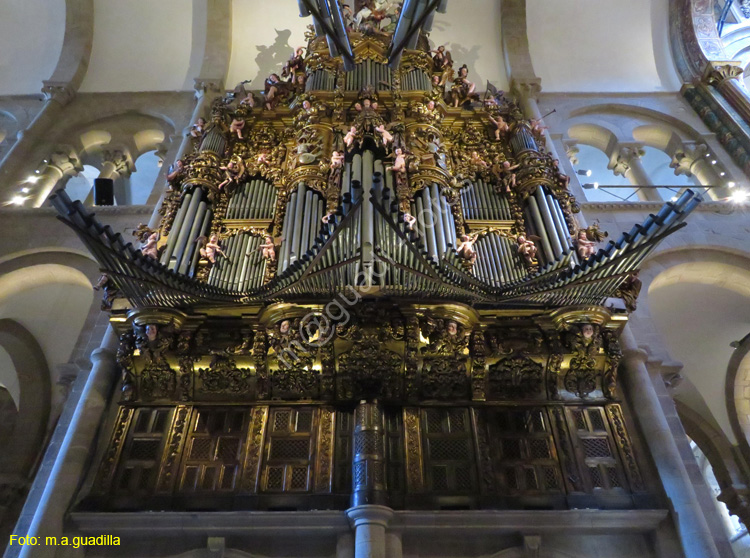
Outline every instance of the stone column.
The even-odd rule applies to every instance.
[[[36,184],[37,193],[34,197],[34,206],[39,207],[45,202],[56,186],[62,187],[67,179],[83,170],[83,168],[78,158],[73,154],[61,152],[55,152],[48,157],[48,161]]]
[[[40,537],[53,536],[61,537],[63,530],[63,518],[77,490],[90,458],[91,448],[100,425],[116,380],[116,353],[117,337],[109,327],[99,348],[91,354],[92,367],[86,378],[72,414],[61,417],[16,527],[14,533],[19,536],[27,535]],[[8,547],[4,558],[52,558],[56,552],[55,546],[37,545],[39,546]],[[58,434],[62,439],[57,441]]]
[[[715,61],[709,63],[704,73],[703,79],[705,83],[714,87],[740,115],[746,124],[750,124],[750,96],[739,80],[743,74],[743,70],[738,61],[729,61],[723,62]]]
[[[726,187],[721,184],[726,181],[720,177],[716,171],[715,167],[707,160],[708,146],[704,144],[700,144],[690,151],[677,150],[673,156],[670,167],[675,169],[675,174],[690,174],[696,177],[701,186],[708,187],[707,194],[712,200],[716,200],[727,197],[730,193]],[[720,188],[716,188],[716,186],[723,186]]]
[[[639,348],[630,329],[626,327],[621,337],[624,360],[623,383],[660,476],[666,494],[672,505],[674,519],[686,558],[719,558],[720,554],[714,543],[710,530],[697,499],[695,491],[661,406],[645,363],[648,357],[647,353]]]
[[[361,401],[355,411],[355,426],[353,438],[353,450],[352,471],[353,487],[351,501],[353,507],[372,504],[379,505],[387,505],[388,501],[385,483],[385,462],[383,420],[382,409],[376,401],[371,402]]]
[[[45,101],[43,107],[27,128],[19,133],[17,140],[0,162],[0,183],[6,187],[23,181],[24,173],[34,172],[30,167],[39,163],[41,159],[35,159],[34,154],[35,150],[49,131],[58,121],[65,106],[69,104],[76,92],[66,84],[61,84],[45,81],[42,91],[45,96]],[[35,195],[36,206],[40,205],[47,198]]]
[[[541,91],[541,79],[537,78],[533,80],[517,81],[513,81],[513,89],[516,93],[518,98],[519,104],[525,116],[530,119],[538,120],[544,125],[540,111],[536,99]],[[560,158],[553,143],[549,130],[545,129],[543,133],[546,145],[546,149],[553,158],[560,160]]]
[[[354,558],[387,558],[386,550],[387,546],[393,547],[393,541],[389,541],[391,545],[387,545],[386,528],[394,513],[392,509],[384,506],[374,505],[364,505],[351,508],[346,512],[355,533],[355,539]],[[388,558],[400,558],[398,557],[388,556]]]
[[[645,153],[641,147],[621,147],[615,162],[610,163],[609,168],[617,175],[625,176],[631,183],[634,187],[647,187],[637,191],[638,198],[643,201],[663,201],[656,189],[648,188],[654,185],[642,165],[640,159]]]
[[[183,130],[182,140],[175,156],[174,161],[181,159],[188,154],[192,147],[193,138],[189,134],[192,124],[196,122],[198,118],[202,117],[208,120],[207,115],[210,105],[214,98],[223,92],[222,85],[214,80],[208,80],[201,78],[195,78],[196,104],[189,123],[187,127]],[[148,224],[150,228],[154,229],[158,228],[161,218],[157,211],[162,205],[164,196],[166,192],[165,186],[155,206],[155,210]],[[165,164],[164,169],[170,166]]]

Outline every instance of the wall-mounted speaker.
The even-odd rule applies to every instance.
[[[109,206],[114,205],[114,180],[107,178],[96,178],[94,181],[94,201],[96,206]]]

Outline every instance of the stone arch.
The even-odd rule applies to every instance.
[[[736,484],[744,484],[740,467],[736,462],[731,444],[724,434],[719,431],[697,412],[681,401],[675,399],[675,406],[686,433],[698,446],[706,456],[722,488]]]
[[[739,343],[731,357],[727,367],[727,374],[725,387],[727,403],[732,429],[746,461],[750,459],[750,402],[750,398],[746,397],[745,390],[750,384],[750,333]]]
[[[38,341],[25,327],[15,320],[9,319],[0,319],[0,344],[10,357],[17,375],[20,395],[17,407],[18,415],[7,446],[8,450],[0,454],[0,472],[11,475],[19,475],[31,471],[35,460],[43,443],[49,417],[51,402],[51,384],[49,368]]]
[[[709,61],[714,60],[726,60],[727,56],[718,35],[715,11],[714,0],[672,0],[672,5],[670,11],[670,40],[677,68],[683,81],[690,82],[700,77]]]
[[[622,141],[631,141],[635,139],[632,134],[633,130],[639,126],[648,125],[657,126],[668,129],[677,134],[686,141],[699,141],[703,137],[696,129],[686,122],[668,114],[644,107],[620,103],[608,103],[606,104],[595,104],[571,111],[567,118],[574,123],[589,121],[592,118],[612,118],[613,124],[618,116],[628,127],[621,130],[618,139]]]
[[[684,362],[683,374],[696,388],[703,398],[708,412],[730,444],[736,441],[750,453],[750,418],[743,429],[740,412],[736,409],[736,402],[744,400],[744,385],[736,382],[731,368],[738,369],[740,362],[738,349],[733,350],[731,344],[749,333],[743,308],[750,310],[750,254],[741,250],[716,246],[685,246],[657,253],[644,264],[641,275],[648,313],[638,310],[633,316],[635,323],[650,319],[653,323],[641,327],[656,328],[670,354],[659,356]],[[701,317],[702,323],[687,327],[697,316]],[[721,318],[717,320],[715,314],[720,312]],[[750,415],[748,406],[746,417]]]
[[[567,136],[576,142],[585,144],[596,148],[603,152],[610,158],[615,150],[618,142],[616,135],[612,130],[599,124],[587,123],[581,123],[570,126],[567,130]]]
[[[87,277],[92,282],[96,280],[100,273],[98,263],[86,252],[51,247],[17,252],[0,257],[0,276],[20,269],[43,264],[55,264],[70,267],[79,271]]]

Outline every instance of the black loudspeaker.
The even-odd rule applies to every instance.
[[[94,203],[98,206],[110,206],[114,205],[114,180],[107,178],[96,178],[94,181]]]

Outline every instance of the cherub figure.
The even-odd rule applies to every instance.
[[[588,239],[586,229],[580,229],[577,234],[576,241],[576,250],[578,255],[581,260],[587,259],[597,252],[597,243]]]
[[[196,122],[196,123],[191,126],[190,133],[191,137],[196,139],[200,139],[205,133],[206,129],[206,121],[203,117],[199,117]]]
[[[537,251],[537,248],[533,241],[528,239],[523,235],[519,235],[517,239],[518,249],[518,253],[525,259],[526,263],[530,266],[535,264],[535,259]]]
[[[230,133],[236,134],[239,139],[244,139],[242,133],[243,128],[244,130],[245,124],[245,119],[238,117],[234,117],[230,125]]]
[[[501,136],[507,134],[510,129],[509,125],[506,123],[502,116],[498,115],[497,119],[492,118],[492,116],[489,116],[490,121],[494,124],[495,128],[494,134],[497,141],[501,140]]]
[[[379,132],[382,138],[383,144],[386,147],[393,142],[393,136],[390,132],[385,129],[385,125],[383,124],[375,127],[375,131]]]
[[[493,172],[497,178],[499,183],[502,187],[502,190],[506,193],[511,193],[511,190],[515,188],[516,184],[516,177],[514,171],[520,167],[520,164],[513,165],[507,160],[500,163],[496,163],[493,166]]]
[[[355,140],[357,134],[357,130],[355,126],[351,126],[349,132],[344,136],[343,140],[347,148],[351,148]]]
[[[206,243],[206,237],[199,237],[198,241],[199,245],[205,242],[205,245],[201,246],[199,250],[201,257],[206,258],[211,264],[215,264],[218,255],[227,256],[222,250],[219,243],[219,239],[217,234],[212,234]]]
[[[468,80],[468,67],[464,64],[459,70],[458,75],[451,89],[451,98],[454,108],[458,108],[460,104],[462,104],[470,99],[478,97],[475,91],[475,84]]]
[[[248,92],[246,96],[240,101],[240,105],[249,107],[254,108],[257,104],[258,100],[256,96],[253,92]]]
[[[225,180],[217,186],[221,189],[231,184],[237,184],[245,173],[245,168],[244,161],[239,156],[235,155],[230,160],[228,164],[219,168],[225,172]]]
[[[480,171],[484,169],[488,168],[488,164],[483,160],[477,151],[472,151],[470,160],[470,164],[477,170]]]
[[[395,157],[393,166],[388,166],[386,170],[391,170],[395,173],[406,173],[406,157],[404,152],[401,147],[396,147],[394,153]]]
[[[155,260],[158,259],[158,249],[157,245],[159,237],[158,232],[152,232],[148,237],[145,243],[141,247],[141,253],[145,256],[151,258]]]
[[[332,152],[330,164],[331,169],[339,168],[342,167],[345,159],[344,153],[336,150]]]
[[[460,237],[458,246],[456,251],[460,257],[467,261],[469,265],[473,266],[477,258],[477,254],[474,248],[474,244],[479,237],[475,235],[467,235],[465,234]]]
[[[534,119],[530,121],[530,127],[532,134],[537,140],[541,139],[543,135],[543,131],[548,129],[548,127],[542,125],[542,119]]]
[[[260,244],[258,249],[262,252],[262,257],[272,262],[275,261],[276,256],[274,240],[270,235],[266,235],[264,239],[264,243]]]

